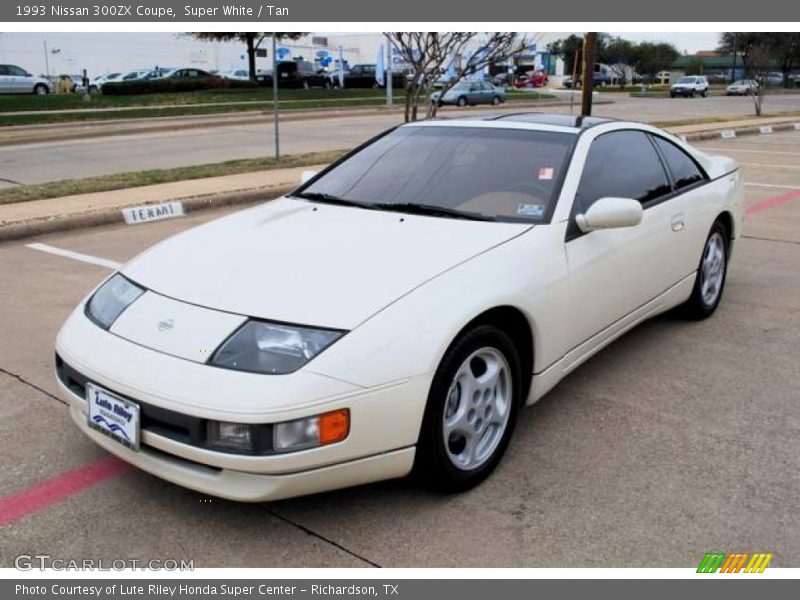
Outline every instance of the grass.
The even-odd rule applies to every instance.
[[[25,185],[0,190],[0,205],[87,193],[109,191],[156,184],[243,173],[279,168],[288,168],[330,163],[343,155],[345,151],[337,150],[283,156],[279,165],[271,158],[243,159],[186,167],[140,171],[32,185]]]
[[[208,115],[252,111],[272,110],[271,92],[263,88],[256,90],[216,90],[184,93],[125,96],[95,96],[87,103],[79,95],[44,96],[0,96],[0,113],[26,112],[22,114],[10,114],[0,115],[0,127],[89,121]],[[313,90],[289,90],[281,90],[279,107],[284,110],[363,107],[382,106],[385,102],[385,91],[377,89]],[[553,96],[536,92],[508,91],[508,102],[539,101],[553,98]],[[396,105],[404,102],[404,92],[395,93]],[[83,112],[66,112],[82,108]],[[111,111],[91,109],[118,109]]]
[[[100,94],[92,94],[87,102],[81,94],[51,94],[46,96],[26,95],[0,95],[0,112],[33,111],[103,108],[129,108],[164,105],[173,106],[188,106],[205,103],[250,102],[267,102],[272,100],[272,88],[263,87],[258,89],[208,90],[179,93],[168,93],[121,96],[108,96]],[[280,101],[385,97],[385,91],[376,89],[353,89],[335,90],[313,89],[281,89],[278,96]],[[396,96],[402,95],[395,92]]]

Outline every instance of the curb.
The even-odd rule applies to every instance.
[[[0,243],[51,233],[110,225],[120,225],[125,223],[122,212],[122,206],[57,217],[43,218],[0,225]],[[289,185],[277,185],[212,194],[181,198],[174,198],[169,201],[180,201],[183,205],[186,214],[204,210],[244,204],[268,201],[278,197],[296,188],[296,184]]]
[[[732,137],[740,136],[757,135],[769,135],[769,133],[762,133],[761,127],[770,127],[772,132],[776,133],[788,131],[800,131],[800,116],[797,121],[774,123],[767,123],[737,128],[720,128],[681,135],[677,134],[687,142],[710,140],[723,138],[723,133],[732,132],[736,135]]]

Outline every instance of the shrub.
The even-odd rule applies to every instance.
[[[195,79],[172,79],[168,78],[105,83],[102,87],[102,94],[107,95],[132,95],[156,93],[175,93],[214,89],[247,89],[254,88],[258,85],[253,81],[233,80],[217,77],[207,77]]]

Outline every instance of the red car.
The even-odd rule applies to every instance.
[[[538,87],[542,87],[547,85],[549,81],[548,74],[545,72],[529,72],[519,78],[514,86],[518,89]]]

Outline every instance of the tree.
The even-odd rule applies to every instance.
[[[212,33],[208,32],[193,32],[189,34],[198,40],[230,42],[232,41],[245,43],[247,49],[249,76],[250,80],[254,81],[256,77],[256,51],[266,37],[277,36],[278,39],[290,39],[295,40],[306,34],[302,33],[274,32],[243,32],[239,33],[227,32]]]
[[[575,67],[575,58],[582,52],[583,44],[583,37],[573,34],[565,38],[550,43],[547,47],[548,52],[560,58],[564,61],[566,73],[572,74]]]
[[[636,46],[631,42],[619,37],[608,39],[605,44],[598,44],[598,49],[597,62],[607,64],[614,74],[620,86],[624,89],[636,58]]]
[[[686,67],[685,72],[686,75],[699,75],[703,74],[704,65],[702,60],[699,56],[695,56],[690,59]]]
[[[659,72],[670,69],[671,66],[680,55],[679,51],[672,44],[664,42],[640,42],[635,48],[633,65],[637,73],[641,75],[648,75],[654,80]]]
[[[460,80],[481,72],[491,64],[505,62],[524,51],[530,44],[525,37],[513,32],[396,32],[390,34],[392,43],[402,58],[414,71],[408,83],[405,102],[405,122],[418,120],[420,98],[425,97],[427,106],[426,119],[435,116],[438,106],[428,100],[432,87],[447,69],[454,75],[446,81],[441,91],[442,96]]]
[[[772,38],[778,34],[773,33],[751,32],[727,32],[720,35],[720,42],[718,50],[722,52],[733,53],[741,57],[741,61],[744,72],[744,78],[756,81],[758,85],[751,97],[754,104],[755,114],[759,117],[762,113],[763,102],[766,92],[769,72],[776,67],[776,49]]]

